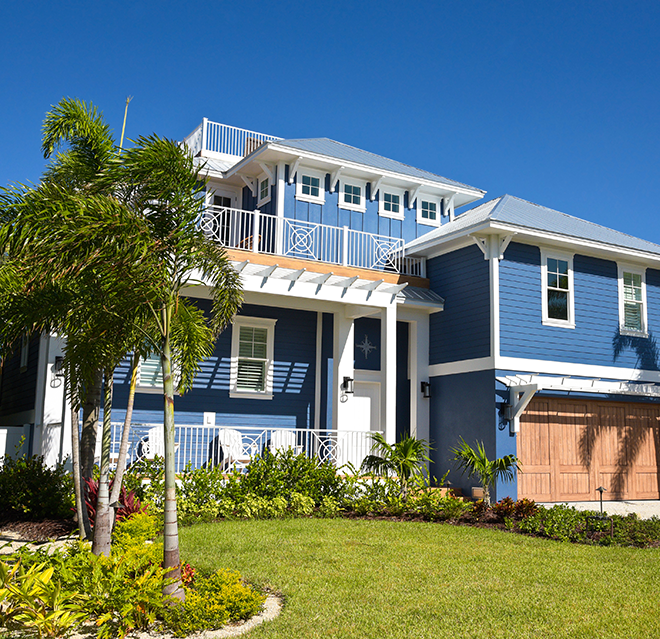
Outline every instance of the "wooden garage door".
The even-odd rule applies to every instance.
[[[534,398],[521,418],[520,431],[517,438],[517,448],[523,471],[518,477],[518,496],[531,498],[537,501],[584,501],[598,499],[597,487],[602,486],[607,489],[603,499],[660,499],[658,460],[660,456],[660,407],[656,405],[572,400],[549,398]]]

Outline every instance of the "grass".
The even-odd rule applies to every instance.
[[[184,560],[209,571],[223,566],[239,570],[248,580],[280,590],[286,597],[285,609],[277,620],[254,629],[248,637],[315,638],[477,638],[638,638],[660,636],[658,597],[660,590],[659,550],[576,545],[532,538],[498,531],[424,523],[354,520],[287,519],[226,521],[180,529]]]

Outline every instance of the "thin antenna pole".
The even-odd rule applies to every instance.
[[[126,99],[125,110],[120,144],[119,153],[120,155],[123,148],[123,142],[124,138],[128,107],[130,102],[133,98],[132,96],[128,96]]]

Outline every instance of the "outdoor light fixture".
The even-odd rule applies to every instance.
[[[354,394],[354,379],[350,377],[345,376],[341,385],[341,389],[343,393],[348,394]]]
[[[422,381],[421,384],[421,391],[424,398],[430,398],[431,396],[431,387],[429,382]]]
[[[608,492],[606,491],[608,490],[601,486],[596,489],[600,494],[600,509],[601,517],[603,514],[603,492]]]
[[[61,377],[59,378],[65,377],[64,361],[64,357],[60,356],[56,356],[55,361],[53,365],[52,372],[55,377]]]

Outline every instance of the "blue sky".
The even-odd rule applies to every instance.
[[[329,137],[485,189],[488,198],[508,193],[660,243],[660,135],[660,2],[558,1],[344,2],[250,2],[61,2],[4,2],[1,7],[0,70],[0,183],[37,181],[45,163],[40,154],[40,128],[45,112],[63,96],[76,97],[98,104],[119,138],[126,96],[133,95],[126,132],[129,137],[152,133],[181,140],[204,118],[283,137]]]

